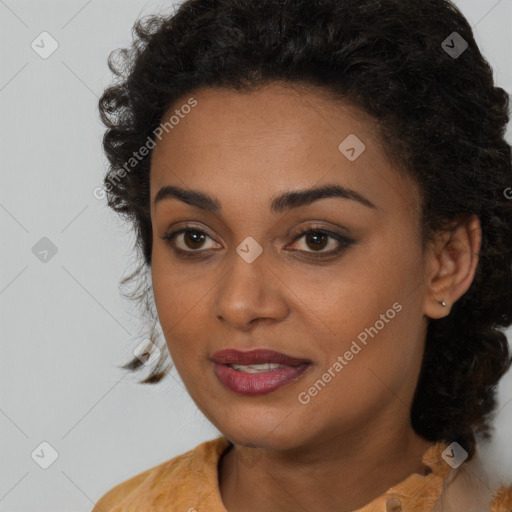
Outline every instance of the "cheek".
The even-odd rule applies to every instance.
[[[311,427],[322,428],[325,417],[329,416],[333,426],[343,423],[347,425],[360,425],[362,421],[371,421],[373,414],[386,402],[395,400],[400,410],[400,404],[408,404],[411,400],[415,385],[415,381],[421,360],[421,337],[417,331],[417,318],[413,321],[415,317],[415,310],[406,304],[395,303],[388,308],[377,308],[362,310],[349,317],[342,312],[335,323],[330,324],[338,336],[323,339],[323,359],[315,374],[306,379],[299,391],[310,397],[310,402],[306,409]],[[328,383],[324,386],[318,384],[320,380]],[[382,311],[384,321],[380,316]]]
[[[397,382],[404,378],[410,364],[415,363],[422,332],[421,297],[421,259],[415,245],[400,238],[394,242],[390,234],[373,238],[371,243],[361,245],[338,265],[323,274],[306,274],[299,280],[295,279],[294,291],[298,297],[305,297],[304,304],[300,306],[299,316],[310,318],[310,331],[323,372],[336,362],[338,356],[347,354],[348,363],[343,372],[353,385],[361,389],[369,385],[368,378],[375,380],[370,371],[382,376],[385,382]],[[314,323],[318,330],[312,329]]]
[[[209,287],[200,280],[186,283],[178,278],[176,268],[170,269],[163,259],[155,255],[152,262],[152,280],[154,299],[160,325],[172,358],[176,365],[180,365],[180,360],[193,360],[193,354],[200,351],[200,342],[204,340],[205,326],[202,320]]]
[[[309,316],[316,314],[319,324],[323,324],[325,332],[345,337],[358,334],[353,329],[370,327],[397,302],[406,303],[422,281],[421,259],[418,249],[404,233],[395,236],[392,232],[377,233],[348,250],[337,264],[316,268],[300,273],[296,269],[292,271],[284,268],[280,272],[280,279],[289,286],[303,303],[304,311],[309,310]]]

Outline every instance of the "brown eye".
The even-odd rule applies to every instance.
[[[309,253],[312,257],[327,257],[341,252],[354,242],[350,239],[337,233],[314,228],[311,228],[298,234],[294,239],[294,243],[302,238],[304,238],[306,249],[293,249],[299,252]],[[332,246],[331,250],[323,251],[329,244],[332,240],[331,246]]]
[[[312,247],[316,250],[320,250],[324,249],[328,242],[329,236],[323,233],[317,232],[310,232],[305,235],[305,240],[307,244],[313,244],[307,247]]]
[[[204,243],[205,236],[202,232],[189,230],[183,233],[183,239],[188,248],[195,249],[200,248],[201,244]]]
[[[212,238],[202,230],[195,228],[186,226],[178,230],[169,233],[162,237],[176,252],[184,256],[192,256],[190,257],[198,256],[202,253],[208,252],[207,249],[211,249],[212,247],[203,248],[206,240]]]

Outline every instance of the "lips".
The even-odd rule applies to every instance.
[[[238,365],[247,365],[271,363],[292,366],[300,366],[306,363],[311,363],[311,360],[293,357],[286,354],[266,349],[257,349],[249,351],[241,351],[234,349],[225,349],[215,353],[212,357],[213,361],[218,364],[225,365],[237,364]]]
[[[251,396],[264,395],[276,391],[281,388],[299,380],[307,371],[311,365],[305,363],[298,366],[281,366],[277,369],[261,372],[263,373],[247,373],[239,371],[228,365],[213,363],[214,368],[214,372],[220,382],[229,390],[240,395]]]
[[[273,392],[301,378],[310,367],[312,362],[307,359],[299,358],[267,349],[257,349],[249,351],[241,351],[234,349],[225,349],[215,353],[212,357],[214,372],[220,382],[227,388],[237,394],[249,396],[262,395]]]

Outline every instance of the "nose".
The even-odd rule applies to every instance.
[[[279,277],[277,272],[270,267],[264,252],[257,259],[249,263],[237,253],[232,254],[232,264],[230,269],[220,281],[217,287],[214,303],[214,312],[217,318],[235,328],[239,330],[250,330],[257,324],[263,322],[275,322],[283,320],[289,312],[288,298],[291,293],[290,288]]]

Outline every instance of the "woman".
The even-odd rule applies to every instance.
[[[135,25],[137,38],[118,66],[109,58],[111,70],[120,77],[100,98],[100,111],[107,130],[103,144],[111,166],[105,180],[109,206],[133,222],[142,261],[134,280],[151,271],[151,283],[138,298],[154,304],[168,351],[193,401],[223,435],[120,484],[100,498],[93,512],[161,511],[256,512],[321,511],[512,511],[512,484],[494,488],[479,470],[477,440],[490,437],[495,387],[512,363],[503,329],[512,323],[512,202],[507,193],[512,182],[511,149],[503,137],[508,118],[508,94],[493,83],[492,70],[478,49],[466,18],[447,0],[257,0],[187,0],[172,17],[156,16]],[[151,342],[125,369],[142,369],[158,343],[153,328]],[[159,382],[167,372],[165,350],[144,383]]]

